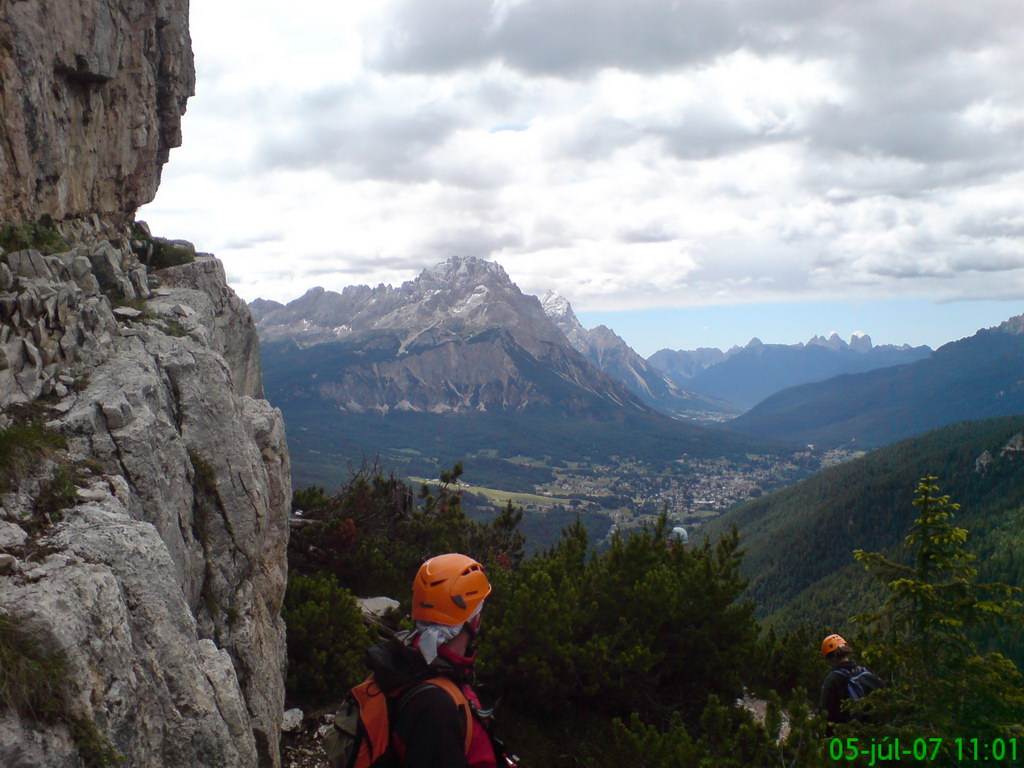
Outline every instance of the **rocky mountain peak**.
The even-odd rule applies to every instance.
[[[576,316],[569,301],[564,297],[550,290],[539,300],[544,312],[564,334],[569,341],[577,350],[585,353],[588,346],[588,332],[582,325]]]
[[[547,315],[556,321],[570,318],[577,323],[579,322],[573,311],[570,303],[566,298],[549,289],[540,299],[542,307]]]
[[[249,308],[253,318],[257,322],[263,317],[279,309],[283,309],[284,305],[272,300],[267,300],[259,298],[250,303]]]
[[[500,265],[477,258],[456,256],[422,271],[415,279],[405,282],[398,289],[382,284],[374,288],[364,285],[346,287],[340,294],[317,286],[279,310],[264,314],[258,321],[261,337],[267,340],[290,338],[303,345],[350,339],[373,332],[396,331],[402,340],[403,348],[428,334],[430,338],[464,334],[467,329],[496,327],[508,330],[522,343],[534,340],[564,344],[565,337],[547,316],[536,297],[523,294]]]
[[[430,286],[439,285],[449,289],[462,288],[474,288],[480,285],[494,284],[499,285],[514,285],[501,265],[475,257],[463,256],[453,256],[445,261],[424,269],[414,283]]]
[[[839,335],[836,331],[832,331],[827,338],[819,335],[815,335],[808,341],[806,346],[820,346],[835,351],[839,351],[850,347]]]
[[[867,334],[859,331],[853,334],[849,345],[852,350],[864,353],[870,352],[873,348],[871,337]]]
[[[402,284],[395,296],[397,315],[389,320],[405,327],[413,316],[417,322],[438,323],[454,317],[475,325],[518,325],[515,315],[530,315],[530,324],[550,325],[536,298],[523,293],[499,264],[474,257],[454,256],[445,261],[423,270],[417,278]],[[380,286],[376,290],[385,292],[391,289]]]
[[[1019,315],[1010,318],[999,325],[998,330],[1004,333],[1019,335],[1024,334],[1024,315]]]
[[[621,382],[637,397],[651,407],[676,416],[686,413],[704,412],[710,405],[681,388],[661,371],[653,367],[630,347],[627,342],[606,325],[600,325],[588,330],[579,322],[568,299],[550,290],[539,300],[545,313],[565,336],[572,346],[600,370]]]

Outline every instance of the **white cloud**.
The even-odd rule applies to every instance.
[[[1024,146],[1023,15],[1001,0],[887,0],[680,1],[670,0],[398,0],[358,5],[311,0],[299,7],[262,0],[220,0],[191,7],[199,86],[184,122],[184,147],[173,151],[157,200],[141,212],[159,234],[189,238],[222,257],[242,297],[294,298],[315,284],[336,289],[350,283],[398,282],[455,253],[497,259],[526,291],[559,290],[582,309],[916,296],[944,299],[1024,296]]]

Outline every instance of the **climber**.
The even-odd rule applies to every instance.
[[[362,729],[342,729],[370,734],[356,745],[355,767],[372,764],[376,768],[496,768],[516,765],[516,758],[506,757],[492,730],[492,709],[485,709],[473,685],[474,642],[480,630],[483,604],[492,588],[481,564],[466,555],[452,553],[431,558],[422,564],[414,580],[412,614],[416,628],[373,647],[366,656],[373,675],[352,691],[362,718]],[[381,707],[380,700],[387,699],[389,706]]]
[[[819,709],[827,713],[827,735],[831,737],[834,724],[849,722],[854,717],[842,705],[844,700],[857,700],[877,689],[885,687],[884,682],[879,676],[853,661],[853,649],[839,634],[831,634],[824,639],[821,646],[821,655],[831,664],[832,669],[823,681],[819,699]]]

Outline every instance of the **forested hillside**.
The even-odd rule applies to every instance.
[[[874,451],[860,458],[823,471],[795,485],[743,505],[703,527],[701,534],[713,539],[737,526],[745,554],[742,573],[750,580],[745,593],[756,602],[758,614],[785,628],[809,621],[816,626],[843,626],[852,614],[877,606],[879,596],[860,564],[853,562],[853,549],[881,550],[901,559],[901,541],[915,513],[909,502],[917,478],[930,474],[938,476],[940,487],[962,506],[958,522],[970,530],[969,548],[982,555],[979,561],[984,577],[1022,586],[1022,504],[1024,500],[1024,415],[954,425]]]

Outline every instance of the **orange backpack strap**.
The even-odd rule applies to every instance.
[[[366,737],[360,743],[354,766],[369,766],[379,758],[389,747],[390,731],[386,696],[372,674],[364,682],[351,689],[352,694],[358,703],[360,717]]]
[[[472,708],[460,686],[450,679],[443,676],[438,676],[424,681],[424,683],[434,685],[449,694],[458,708],[464,713],[465,723],[464,753],[468,754],[472,743],[473,735],[473,721]]]

